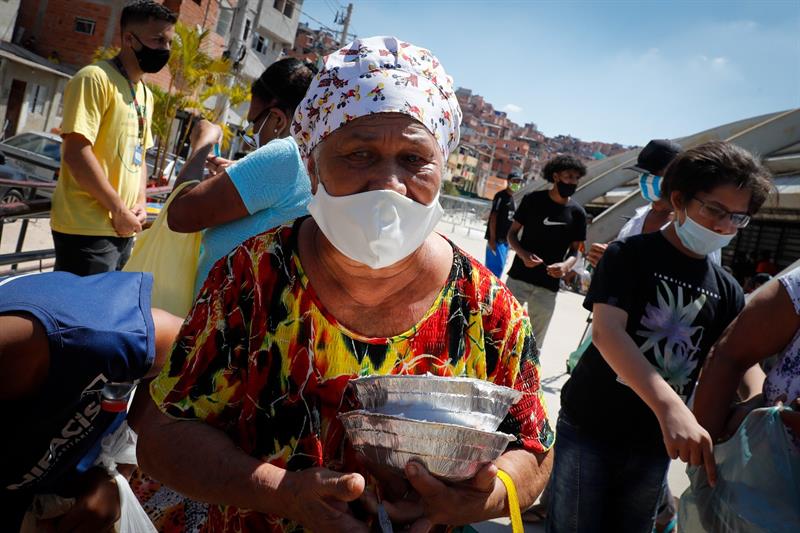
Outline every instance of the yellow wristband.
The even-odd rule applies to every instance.
[[[513,480],[509,474],[502,470],[498,470],[497,476],[503,483],[506,487],[510,518],[511,518],[512,533],[524,533],[524,529],[522,520],[520,507],[517,492]]]

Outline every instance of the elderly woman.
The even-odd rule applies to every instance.
[[[350,407],[345,391],[350,378],[374,374],[426,374],[477,377],[524,391],[524,398],[514,407],[499,429],[518,437],[494,465],[486,465],[471,481],[445,485],[416,464],[407,465],[404,498],[384,503],[393,519],[426,530],[436,524],[465,524],[509,514],[506,488],[495,475],[500,467],[514,480],[522,507],[532,503],[542,488],[552,463],[548,452],[554,441],[539,386],[538,353],[527,316],[507,289],[484,267],[433,230],[442,212],[437,200],[444,160],[457,143],[461,113],[447,75],[432,53],[389,36],[358,40],[328,57],[296,113],[292,129],[312,180],[311,216],[253,237],[215,264],[181,332],[170,360],[150,388],[155,407],[140,427],[139,456],[143,468],[157,479],[192,498],[210,503],[206,531],[368,531],[365,508],[374,510],[374,500],[365,493],[366,477],[354,452],[344,444],[344,430],[335,416]]]

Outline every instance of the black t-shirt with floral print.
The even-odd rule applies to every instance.
[[[727,326],[738,314],[745,302],[740,286],[727,272],[707,258],[699,259],[689,257],[670,244],[661,232],[632,237],[610,244],[598,267],[583,306],[590,310],[597,303],[607,304],[626,311],[628,316],[626,330],[647,360],[686,403],[692,394],[701,367],[710,349]],[[593,343],[583,356],[562,391],[562,410],[573,423],[594,436],[637,444],[663,446],[661,431],[655,415],[639,396],[618,378]]]

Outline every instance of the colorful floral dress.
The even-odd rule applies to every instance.
[[[292,226],[283,226],[249,239],[215,264],[182,330],[169,360],[151,386],[151,394],[161,410],[172,418],[201,420],[223,431],[246,453],[283,468],[299,470],[317,466],[348,470],[348,462],[343,451],[344,432],[336,414],[354,408],[346,389],[349,379],[370,374],[425,374],[477,377],[526,392],[522,400],[514,406],[499,430],[518,436],[517,445],[537,453],[551,448],[555,437],[547,418],[540,384],[538,352],[526,314],[503,284],[474,259],[453,246],[454,259],[449,278],[426,315],[408,331],[390,338],[367,338],[342,326],[321,304],[307,278],[298,257],[296,239],[302,218]],[[230,506],[210,506],[203,531],[247,532],[254,531],[301,531],[302,527],[280,518]],[[176,518],[176,529],[184,529]]]

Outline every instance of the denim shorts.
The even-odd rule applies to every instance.
[[[628,533],[650,533],[653,527],[657,508],[670,461],[663,449],[649,450],[643,447],[590,435],[568,420],[562,410],[557,423],[557,436],[555,446],[555,460],[550,483],[550,498],[546,531],[553,533],[618,531]]]

